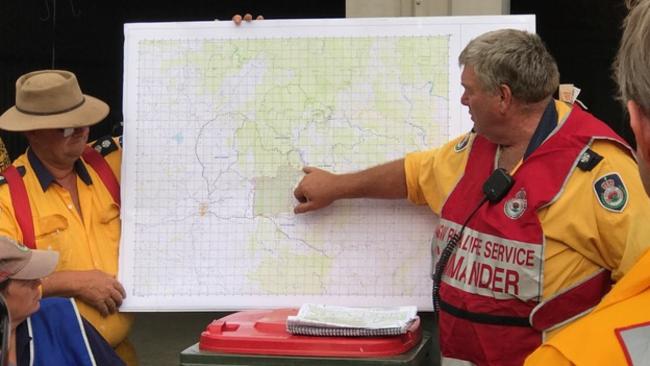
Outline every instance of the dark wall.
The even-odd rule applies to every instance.
[[[17,77],[26,72],[52,67],[53,58],[55,67],[70,70],[76,73],[85,93],[98,97],[111,105],[111,112],[106,120],[92,130],[92,138],[110,133],[113,124],[122,120],[122,68],[123,24],[127,22],[211,20],[216,18],[226,20],[236,13],[262,14],[268,19],[289,18],[342,17],[345,13],[345,0],[257,1],[211,0],[0,0],[0,112],[14,105],[14,84]],[[604,120],[630,142],[632,137],[623,108],[614,100],[615,86],[611,78],[610,68],[621,34],[619,25],[625,13],[623,1],[601,0],[540,1],[511,0],[512,14],[537,14],[537,31],[545,41],[558,62],[563,82],[572,82],[582,89],[580,98],[596,116]],[[17,134],[0,132],[13,158],[24,150],[24,143]]]
[[[229,20],[235,14],[261,14],[268,19],[301,18],[328,18],[345,16],[345,0],[296,0],[290,1],[262,0],[35,0],[0,0],[0,113],[14,105],[15,81],[22,74],[39,69],[58,68],[73,71],[77,76],[84,93],[100,98],[109,104],[111,111],[107,119],[91,130],[91,139],[110,133],[114,124],[122,120],[123,24],[127,22]],[[0,135],[8,146],[12,159],[24,151],[25,143],[21,135],[2,131]]]
[[[606,122],[618,133],[633,144],[633,135],[630,129],[626,114],[620,103],[615,99],[616,85],[611,76],[611,67],[622,34],[621,29],[622,20],[627,12],[623,0],[571,0],[567,1],[549,0],[540,1],[520,0],[511,0],[511,13],[516,14],[536,14],[537,31],[557,61],[563,83],[573,83],[582,90],[578,98],[585,103],[591,113]]]

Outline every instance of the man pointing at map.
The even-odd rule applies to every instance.
[[[439,316],[441,352],[444,364],[517,365],[547,337],[562,326],[595,306],[609,289],[610,283],[624,275],[645,248],[625,247],[628,241],[648,243],[647,234],[630,224],[635,216],[650,214],[650,205],[644,194],[633,155],[626,143],[607,126],[577,106],[554,100],[552,95],[560,83],[557,65],[537,35],[515,30],[501,30],[483,34],[470,42],[458,57],[463,69],[460,82],[465,90],[460,102],[468,107],[474,126],[472,131],[436,149],[408,154],[405,158],[355,173],[336,175],[314,167],[304,167],[305,176],[293,193],[300,202],[295,208],[295,213],[304,213],[326,207],[337,199],[366,197],[395,199],[405,198],[416,204],[427,204],[440,218],[440,223],[433,233],[434,272],[433,301]]]

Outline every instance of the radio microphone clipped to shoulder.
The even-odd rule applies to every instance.
[[[487,199],[491,203],[496,203],[500,201],[508,192],[514,183],[512,176],[510,176],[506,170],[502,168],[496,168],[492,173],[488,179],[485,182],[483,186],[483,191]]]

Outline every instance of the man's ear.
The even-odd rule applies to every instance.
[[[630,100],[627,103],[627,107],[630,117],[630,124],[635,136],[637,147],[637,152],[643,160],[650,162],[650,118],[636,102]]]
[[[512,102],[512,91],[509,86],[510,85],[504,84],[500,84],[499,87],[498,91],[500,99],[499,106],[499,111],[503,113],[509,108]]]

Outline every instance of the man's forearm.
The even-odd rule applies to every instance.
[[[404,164],[404,159],[401,159],[380,165],[355,173],[344,174],[343,177],[346,181],[345,188],[341,198],[362,198],[360,197],[374,198],[395,199],[407,197],[407,191]]]
[[[80,284],[79,272],[71,271],[61,271],[53,273],[42,280],[43,297],[57,296],[68,297],[74,297],[78,295],[79,288]]]

